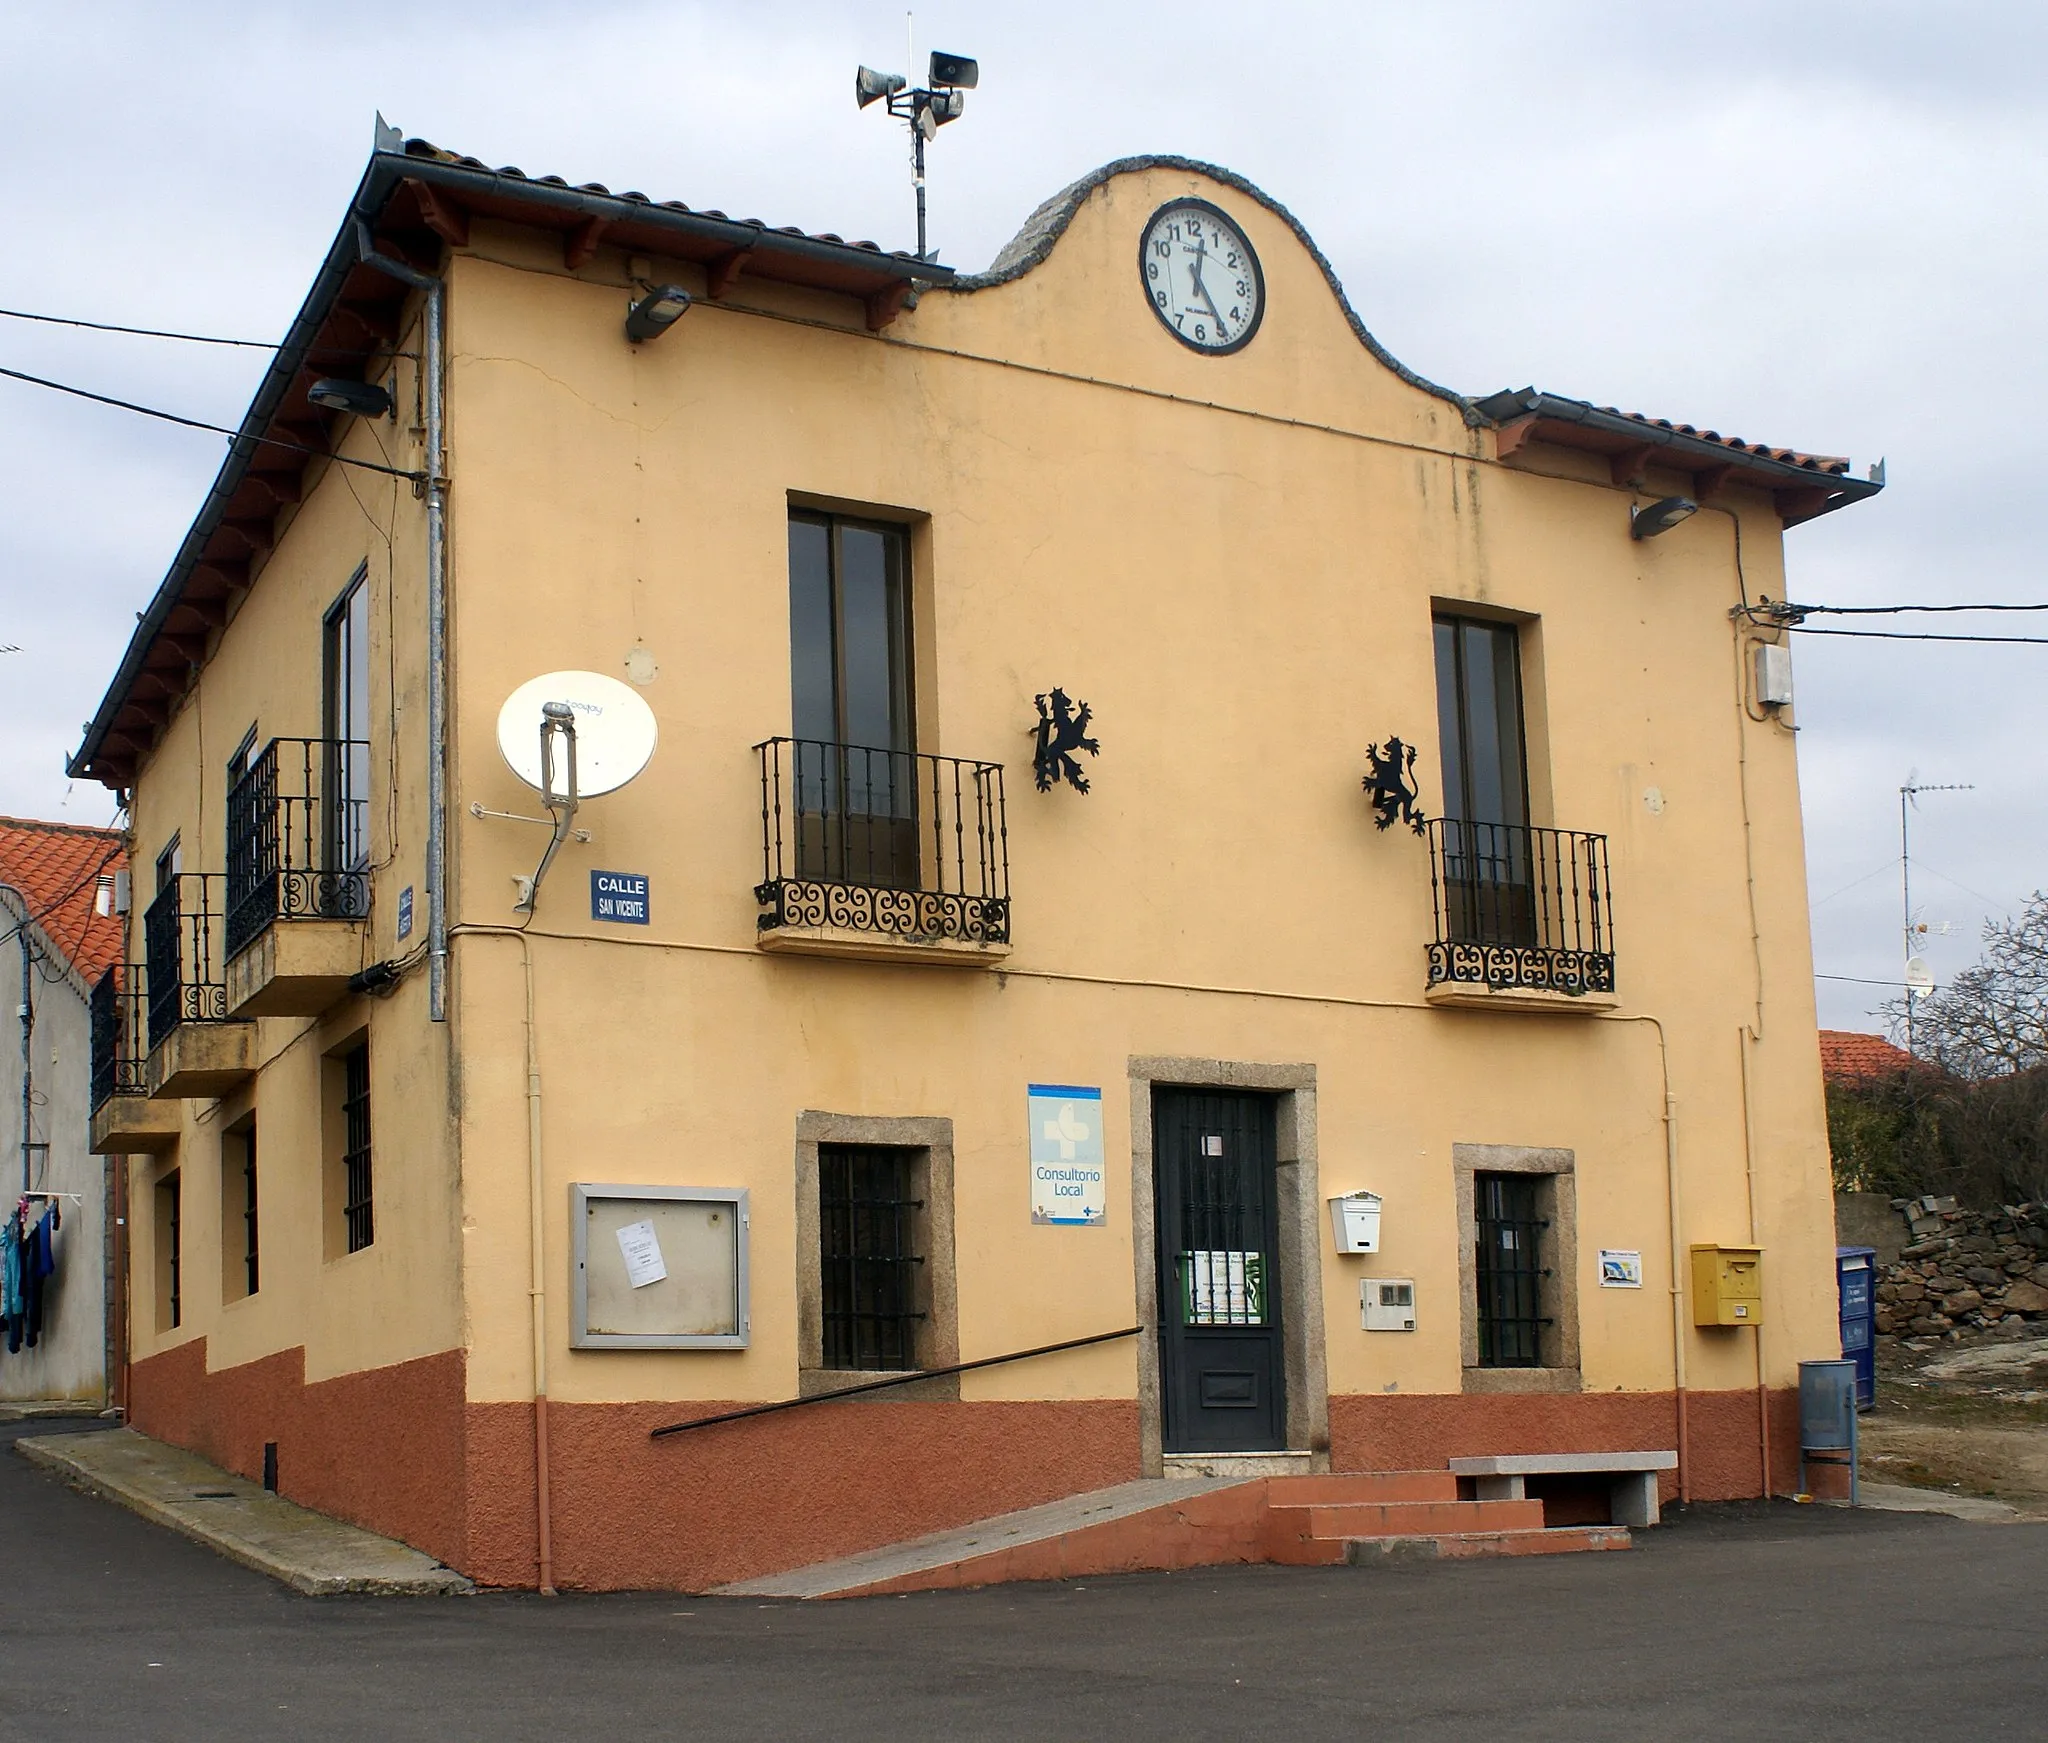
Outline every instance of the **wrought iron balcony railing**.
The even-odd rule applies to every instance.
[[[144,917],[148,1045],[153,1049],[182,1023],[225,1022],[228,1015],[222,956],[224,875],[215,873],[180,873],[173,875],[153,899]]]
[[[777,738],[755,746],[760,759],[764,872],[756,891],[762,928],[834,928],[908,940],[1007,945],[1010,927],[1003,776],[1001,765],[819,741]]]
[[[277,921],[304,919],[364,920],[369,912],[368,839],[368,745],[360,741],[273,739],[227,795],[225,931],[226,956],[236,956]]]
[[[1440,818],[1429,822],[1435,936],[1428,948],[1428,984],[1477,984],[1493,990],[1530,989],[1577,995],[1613,992],[1615,984],[1614,940],[1606,837],[1598,834]]]
[[[147,1053],[142,972],[137,964],[110,965],[91,989],[89,1012],[91,1108],[94,1112],[113,1096],[145,1096]]]

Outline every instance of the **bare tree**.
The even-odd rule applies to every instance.
[[[2035,892],[2015,918],[1985,922],[1981,960],[1956,975],[1945,988],[1916,1002],[1914,1013],[1915,1052],[1924,1061],[1953,1076],[1976,1082],[2017,1074],[2048,1063],[2048,893]],[[1904,1031],[1905,1001],[1894,1001],[1884,1008],[1888,1023],[1895,1038]]]

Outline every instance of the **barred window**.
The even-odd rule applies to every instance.
[[[259,1249],[256,1127],[252,1123],[245,1133],[242,1152],[243,1218],[243,1258],[246,1294],[254,1295],[259,1289]]]
[[[182,1288],[181,1248],[182,1216],[180,1174],[174,1170],[156,1184],[156,1234],[160,1324],[163,1329],[175,1329],[181,1324]]]
[[[1536,1367],[1542,1365],[1543,1331],[1550,1322],[1541,1313],[1546,1237],[1550,1223],[1539,1215],[1539,1176],[1481,1173],[1474,1175],[1479,1362],[1482,1367]]]
[[[926,1260],[917,1249],[918,1214],[926,1207],[914,1194],[915,1151],[875,1146],[820,1145],[819,1159],[823,1364],[827,1369],[903,1371],[917,1368],[919,1270]]]
[[[369,1053],[366,1042],[344,1055],[342,1100],[344,1197],[343,1204],[347,1252],[354,1253],[373,1245],[374,1233]]]

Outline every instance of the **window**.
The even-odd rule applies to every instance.
[[[155,862],[155,892],[160,893],[172,884],[182,868],[182,852],[180,836],[174,834],[170,841],[159,854]]]
[[[1517,827],[1529,822],[1519,652],[1519,629],[1513,623],[1440,616],[1434,624],[1444,816],[1476,824]]]
[[[1549,1271],[1543,1266],[1549,1222],[1539,1214],[1539,1176],[1481,1173],[1474,1178],[1476,1234],[1475,1267],[1478,1296],[1479,1366],[1492,1368],[1541,1367],[1544,1328],[1551,1322],[1540,1311]]]
[[[917,1368],[919,1269],[924,1263],[917,1238],[917,1225],[926,1203],[914,1193],[914,1151],[876,1146],[821,1145],[819,1150],[823,1363],[827,1369],[897,1371]]]
[[[798,512],[790,517],[790,569],[793,735],[797,738],[907,752],[913,745],[907,538],[903,528]]]
[[[182,1226],[180,1174],[174,1170],[157,1182],[155,1190],[155,1236],[159,1330],[175,1329],[181,1324],[182,1306],[181,1236]]]
[[[259,1288],[257,1168],[257,1131],[253,1115],[222,1134],[221,1151],[221,1211],[222,1295],[224,1302],[253,1296]]]
[[[337,872],[360,872],[368,863],[370,684],[369,592],[365,570],[359,569],[344,593],[329,610],[325,624],[323,694],[325,721],[324,737],[328,742],[326,847],[330,868]]]
[[[348,1254],[357,1252],[373,1245],[372,1151],[368,1044],[363,1042],[341,1056],[342,1084],[341,1111],[343,1134],[341,1168],[343,1183],[342,1215]]]
[[[1452,940],[1497,945],[1536,944],[1537,914],[1522,709],[1518,627],[1510,623],[1441,616],[1434,623],[1443,796],[1443,841],[1446,918]]]
[[[799,876],[882,887],[915,887],[919,875],[910,650],[907,536],[902,528],[799,512],[790,518],[790,599],[794,789],[797,817]]]

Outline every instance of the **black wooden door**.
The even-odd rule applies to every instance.
[[[1223,1092],[1159,1089],[1154,1096],[1156,1225],[1164,1448],[1171,1453],[1283,1450],[1285,1445],[1284,1367],[1278,1273],[1274,1108],[1269,1097]]]

